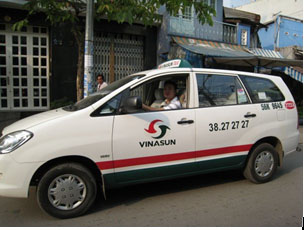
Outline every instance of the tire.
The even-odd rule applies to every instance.
[[[67,163],[65,164],[57,165],[47,171],[40,180],[37,191],[37,200],[40,208],[50,215],[55,217],[64,219],[65,218],[77,217],[83,214],[91,207],[95,200],[97,192],[96,179],[89,170],[80,164],[74,163]]]
[[[249,157],[247,164],[243,173],[246,178],[251,181],[255,183],[264,183],[270,181],[275,173],[278,165],[278,154],[274,147],[271,145],[267,143],[263,143],[254,148]]]

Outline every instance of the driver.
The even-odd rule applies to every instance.
[[[176,92],[177,86],[175,82],[168,80],[170,81],[166,81],[164,85],[164,90],[163,92],[165,99],[161,104],[161,108],[155,108],[148,106],[144,104],[142,106],[143,109],[147,111],[158,111],[175,109],[179,109],[182,107],[180,101],[179,102],[177,95],[176,97]]]

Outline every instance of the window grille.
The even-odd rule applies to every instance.
[[[44,110],[49,109],[49,59],[48,30],[46,27],[32,26],[23,27],[22,31],[13,31],[10,24],[0,24],[0,96],[1,94],[0,107],[0,111],[9,110],[27,111]]]
[[[94,69],[95,77],[101,72],[104,76],[106,81],[109,82],[110,76],[110,70],[111,66],[110,61],[110,56],[114,54],[114,81],[118,80],[129,75],[143,70],[144,58],[144,41],[143,36],[120,34],[96,33],[94,39]],[[111,55],[111,48],[112,44],[114,48],[113,51],[114,51]]]

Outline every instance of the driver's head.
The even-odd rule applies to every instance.
[[[165,82],[164,87],[164,97],[169,100],[172,100],[176,95],[176,90],[177,86],[175,82],[169,80]]]

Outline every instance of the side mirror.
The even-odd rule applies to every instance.
[[[136,112],[141,109],[142,109],[142,101],[140,97],[136,96],[131,96],[133,97],[128,97],[127,99],[123,101],[123,104],[121,108],[121,112],[124,113],[132,113]]]

